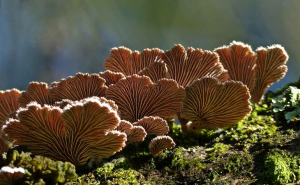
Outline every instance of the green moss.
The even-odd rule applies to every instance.
[[[127,160],[124,159],[126,158],[120,158],[108,163],[104,163],[101,167],[97,168],[93,173],[94,174],[96,179],[103,184],[135,184],[146,183],[142,174],[130,168],[126,169],[125,169],[127,165]]]
[[[225,154],[227,150],[228,150],[230,146],[222,143],[216,143],[213,148],[208,149],[205,151],[209,152],[209,156],[208,154],[210,160],[215,160]]]
[[[25,174],[22,178],[25,184],[29,184],[33,183],[38,184],[67,184],[76,181],[77,177],[76,170],[74,165],[68,162],[54,161],[46,157],[38,156],[33,157],[30,153],[19,152],[15,150],[11,150],[7,152],[9,153],[4,153],[0,158],[0,163],[1,167],[4,166],[17,167],[21,167],[25,169]]]
[[[265,159],[264,165],[266,169],[265,175],[269,178],[265,179],[270,183],[275,184],[281,184],[295,182],[297,177],[299,173],[298,165],[296,159],[287,151],[275,149],[268,153]]]
[[[180,170],[178,171],[188,168],[192,168],[196,167],[198,168],[205,169],[206,167],[202,162],[201,164],[201,159],[197,156],[198,157],[193,157],[186,155],[187,156],[183,155],[186,154],[183,152],[185,149],[181,147],[177,148],[173,151],[173,157],[171,163],[171,168],[175,170]]]

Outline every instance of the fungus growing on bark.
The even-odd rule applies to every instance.
[[[142,126],[133,126],[130,130],[128,135],[127,136],[127,140],[126,144],[134,143],[138,143],[144,141],[144,140],[147,135],[146,131],[145,130]]]
[[[260,47],[256,50],[257,55],[256,70],[256,79],[254,88],[251,92],[251,98],[254,103],[259,103],[264,93],[272,83],[279,81],[280,79],[284,77],[287,71],[287,66],[285,65],[289,57],[285,50],[282,46],[278,45],[274,45],[266,48]]]
[[[99,74],[101,78],[102,76],[103,80],[104,78],[106,82],[105,83],[106,86],[110,86],[109,85],[117,83],[118,81],[125,78],[125,76],[121,73],[117,72],[113,72],[109,70],[104,71],[106,72],[100,72]]]
[[[250,91],[254,88],[255,82],[255,72],[256,58],[256,54],[252,51],[251,46],[240,42],[233,41],[229,46],[225,46],[215,49],[215,52],[219,54],[220,58],[220,61],[223,65],[226,70],[228,70],[229,78],[231,80],[240,81],[244,83],[249,89]]]
[[[107,98],[113,100],[118,106],[120,113],[121,119],[126,120],[132,123],[137,121],[145,116],[158,116],[162,118],[168,118],[180,111],[182,107],[182,100],[184,99],[185,95],[184,89],[177,84],[176,81],[169,79],[164,79],[160,80],[155,84],[151,82],[150,77],[144,76],[133,75],[121,80],[117,83],[113,85],[110,85],[106,92]]]
[[[19,103],[21,107],[26,107],[27,104],[33,101],[34,101],[43,106],[46,104],[49,105],[53,105],[54,103],[54,101],[51,96],[50,98],[48,84],[41,82],[42,83],[36,82],[31,82],[28,87],[27,90],[28,91],[22,92],[22,93],[18,100]]]
[[[21,177],[22,178],[25,173],[25,172],[24,168],[12,168],[8,166],[5,166],[1,168],[0,173],[0,184],[3,185],[17,185],[19,184],[18,181]]]
[[[64,99],[68,99],[74,101],[94,96],[100,97],[104,97],[107,87],[105,84],[105,80],[98,75],[99,74],[94,74],[88,75],[90,74],[77,73],[74,78],[71,76],[66,79],[62,79],[59,83],[55,82],[55,85],[52,86],[49,93],[52,98],[56,101],[61,101]]]
[[[142,126],[145,130],[148,135],[154,134],[157,135],[163,135],[168,133],[169,131],[169,127],[166,120],[163,119],[159,117],[155,117],[151,116],[149,117],[145,117],[141,119],[134,123],[132,124],[135,126]]]
[[[204,51],[201,49],[188,48],[187,52],[182,45],[178,44],[169,51],[164,52],[161,57],[164,63],[166,63],[168,71],[168,77],[177,81],[179,85],[185,87],[190,84],[195,80],[204,77],[215,77],[222,81],[227,81],[229,77],[227,71],[223,67],[219,60],[217,53],[208,51]]]
[[[45,156],[55,160],[66,161],[73,163],[75,165],[82,165],[90,158],[99,159],[108,157],[119,151],[125,146],[126,138],[126,134],[116,131],[109,131],[116,128],[120,121],[117,111],[110,105],[112,102],[105,99],[93,97],[80,101],[76,101],[72,104],[66,106],[63,110],[58,107],[50,106],[46,105],[43,107],[35,102],[28,104],[26,108],[19,109],[17,115],[17,119],[10,119],[3,127],[4,133],[18,145],[25,145],[30,149],[33,154]]]
[[[158,136],[156,137],[151,141],[149,145],[149,149],[153,156],[155,156],[162,152],[163,150],[168,149],[172,149],[176,145],[172,138],[169,136]]]
[[[125,76],[129,76],[138,73],[145,68],[151,66],[155,61],[159,61],[163,52],[163,51],[157,48],[151,49],[145,49],[141,54],[137,51],[133,51],[133,52],[129,49],[124,47],[120,47],[118,48],[112,48],[110,55],[110,57],[108,57],[104,63],[105,68],[114,72],[120,72],[124,74]]]
[[[251,112],[251,108],[249,100],[250,97],[248,89],[242,82],[230,81],[224,83],[220,82],[215,78],[210,77],[206,77],[201,79],[194,81],[191,85],[186,87],[186,97],[183,102],[182,115],[181,113],[182,118],[186,119],[186,122],[181,122],[182,126],[183,132],[190,131],[205,129],[213,129],[220,128],[229,127],[234,125],[244,118],[245,116]],[[187,130],[187,121],[191,122]]]

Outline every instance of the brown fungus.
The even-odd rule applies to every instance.
[[[94,97],[80,101],[76,101],[72,104],[66,106],[63,110],[58,107],[46,105],[43,107],[35,102],[28,104],[26,108],[21,108],[17,114],[17,119],[10,119],[3,127],[4,133],[18,145],[25,145],[31,150],[33,154],[45,156],[54,160],[67,161],[77,165],[82,165],[90,158],[99,159],[108,157],[121,150],[125,145],[126,139],[126,135],[118,131],[111,131],[118,126],[120,119],[115,109],[111,106],[109,101],[99,98]]]
[[[105,83],[106,86],[110,86],[109,85],[117,83],[118,81],[125,78],[125,76],[121,73],[117,72],[113,72],[109,70],[104,71],[106,72],[100,72],[99,74],[101,78],[102,76],[103,80],[104,78],[106,82]]]
[[[251,92],[251,98],[254,103],[259,103],[264,93],[269,87],[272,83],[279,81],[280,79],[284,77],[287,71],[288,70],[286,65],[285,65],[289,57],[285,50],[282,46],[278,45],[273,45],[271,46],[266,48],[260,47],[256,50],[257,56],[257,66],[255,70],[256,72],[256,79],[254,88]]]
[[[256,58],[256,54],[252,51],[251,46],[240,42],[233,41],[229,46],[225,46],[215,49],[215,51],[220,57],[220,61],[228,72],[230,79],[231,80],[240,81],[244,83],[249,89],[250,91],[254,88],[255,82],[255,72]]]
[[[177,84],[176,81],[169,79],[164,79],[160,80],[156,83],[152,82],[149,77],[145,76],[132,75],[121,80],[117,83],[113,85],[110,85],[106,93],[108,99],[115,101],[119,108],[121,119],[126,120],[132,123],[137,121],[142,118],[146,116],[158,116],[162,118],[169,118],[173,115],[180,111],[182,107],[182,100],[184,99],[185,95],[184,89]]]
[[[19,107],[18,98],[20,97],[21,93],[20,91],[16,89],[11,89],[13,90],[0,91],[0,125],[2,128],[2,124],[8,119],[10,114],[13,114]]]
[[[119,124],[115,129],[115,130],[126,133],[128,135],[130,134],[131,130],[133,127],[133,126],[130,122],[125,120],[121,120]]]
[[[162,54],[162,59],[164,63],[166,63],[168,71],[168,77],[177,81],[179,85],[185,87],[190,84],[195,80],[204,77],[215,77],[222,81],[228,81],[228,73],[223,67],[219,60],[217,53],[208,51],[204,51],[201,49],[188,48],[187,52],[182,45],[178,44],[169,51],[167,51]]]
[[[148,135],[154,134],[157,135],[164,135],[168,133],[169,131],[169,127],[167,123],[168,122],[163,119],[158,117],[149,116],[151,117],[145,117],[141,119],[134,123],[132,124],[135,126],[142,126],[145,130]]]
[[[162,151],[166,149],[170,149],[174,148],[176,144],[175,143],[171,137],[169,136],[158,136],[156,137],[151,141],[149,145],[149,149],[153,156],[155,156],[162,152]]]
[[[141,54],[137,51],[133,51],[133,52],[129,49],[124,47],[120,47],[118,48],[112,48],[110,55],[110,57],[108,57],[104,63],[106,70],[110,70],[114,72],[120,72],[124,74],[125,76],[129,76],[135,74],[136,74],[145,68],[148,67],[156,61],[159,61],[162,53],[163,53],[163,51],[157,48],[151,49],[145,49]]]
[[[90,74],[77,73],[74,78],[71,76],[66,79],[62,79],[59,83],[55,82],[55,85],[52,86],[49,93],[52,98],[56,101],[61,101],[64,99],[68,99],[74,101],[94,96],[100,97],[104,97],[107,87],[105,84],[105,80],[102,78],[97,74],[93,74],[89,75]]]
[[[41,82],[42,83],[36,82],[31,82],[28,87],[27,90],[28,91],[22,92],[22,93],[18,100],[19,103],[21,107],[26,107],[27,104],[33,101],[34,101],[43,106],[44,105],[53,105],[54,103],[54,101],[52,97],[50,97],[49,92],[48,84]]]
[[[137,143],[144,141],[144,140],[147,135],[146,131],[145,130],[142,126],[133,126],[130,130],[128,135],[127,136],[127,140],[126,144]]]
[[[182,122],[183,132],[190,131],[194,131],[204,129],[212,129],[228,127],[235,125],[237,123],[252,111],[249,100],[250,97],[248,89],[242,82],[230,81],[224,83],[220,82],[215,78],[209,77],[205,77],[194,82],[189,86],[186,87],[186,97],[183,103],[182,113],[181,117],[191,122],[189,125],[184,124],[188,122]],[[186,126],[188,126],[187,130],[184,129]]]
[[[18,182],[19,179],[23,177],[25,173],[25,169],[20,167],[21,168],[12,168],[8,166],[5,166],[1,168],[0,173],[0,184],[3,185],[17,185],[21,182]]]

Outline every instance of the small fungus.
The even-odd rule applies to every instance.
[[[148,135],[154,134],[157,135],[164,135],[168,133],[169,131],[169,127],[167,123],[168,122],[163,119],[158,117],[149,116],[151,117],[145,117],[141,119],[134,123],[132,124],[135,126],[142,126],[145,130]]]
[[[289,57],[285,50],[282,46],[278,45],[273,45],[271,46],[266,48],[260,47],[256,50],[257,55],[256,78],[254,89],[251,92],[251,98],[254,103],[259,103],[264,93],[269,87],[272,83],[279,81],[280,79],[284,77],[287,71],[287,66],[285,65]]]
[[[145,76],[132,75],[127,77],[121,80],[117,83],[109,86],[108,90],[106,92],[107,98],[113,100],[118,105],[120,113],[121,119],[126,120],[132,123],[137,121],[145,116],[158,116],[162,118],[168,118],[180,111],[182,107],[182,102],[185,96],[184,89],[178,85],[176,81],[169,79],[162,79],[155,83],[152,82],[149,77]]]
[[[52,98],[56,101],[61,101],[64,99],[68,99],[74,101],[94,96],[100,97],[104,97],[107,87],[105,84],[105,79],[101,78],[98,74],[94,74],[88,75],[90,74],[77,73],[74,78],[71,76],[66,79],[62,79],[59,83],[55,82],[55,85],[52,86],[49,93]]]
[[[22,93],[18,100],[19,103],[21,107],[26,107],[27,104],[33,101],[34,101],[43,106],[44,105],[53,105],[54,103],[54,101],[51,96],[50,98],[48,84],[41,82],[42,83],[36,82],[31,82],[28,87],[27,90],[28,91],[22,92]]]
[[[144,140],[147,135],[146,131],[145,130],[142,126],[133,126],[130,130],[129,134],[127,136],[127,140],[126,144],[137,143],[144,141]]]
[[[228,127],[235,125],[237,123],[252,111],[249,100],[250,97],[248,89],[242,82],[230,81],[222,83],[215,78],[211,77],[205,77],[194,82],[189,86],[186,87],[186,97],[183,103],[182,113],[181,116],[192,123],[188,125],[188,129],[192,131],[204,129],[212,129]],[[184,121],[182,127],[185,127],[184,123],[188,123]],[[187,130],[183,130],[184,132]]]
[[[82,165],[90,158],[99,159],[108,157],[119,151],[125,146],[126,138],[126,134],[116,131],[110,131],[117,127],[120,121],[117,111],[108,103],[113,103],[103,98],[92,97],[81,101],[76,101],[72,104],[67,106],[63,109],[53,106],[46,105],[43,107],[35,102],[28,104],[26,108],[19,109],[17,113],[17,119],[11,119],[2,127],[5,134],[14,141],[14,144],[21,145],[25,145],[31,150],[33,154],[45,156],[55,160],[68,161],[76,165]]]
[[[174,148],[176,144],[175,143],[171,137],[169,136],[158,136],[156,137],[151,141],[149,145],[149,149],[153,156],[155,156],[162,152],[162,151],[166,149],[170,149]]]
[[[244,83],[249,89],[250,91],[254,88],[255,82],[255,72],[256,58],[256,54],[252,51],[251,46],[240,42],[233,41],[229,46],[225,46],[215,49],[215,52],[219,54],[220,58],[220,61],[228,72],[230,79],[231,80],[240,81]]]
[[[110,86],[109,85],[117,83],[118,81],[125,78],[125,76],[121,73],[117,72],[113,72],[109,70],[104,71],[106,72],[100,72],[99,74],[101,78],[102,76],[103,80],[104,78],[106,82],[105,83],[106,86]]]
[[[179,85],[185,87],[190,84],[195,80],[204,77],[215,77],[222,81],[228,81],[228,74],[219,61],[218,53],[208,51],[204,51],[201,49],[188,48],[187,52],[182,45],[178,44],[169,51],[162,54],[162,58],[163,62],[167,64],[168,73],[168,77],[177,81]]]
[[[138,75],[144,75],[149,77],[152,81],[156,83],[157,82],[161,79],[164,78],[169,78],[169,75],[167,67],[165,63],[158,61],[156,62],[154,62],[151,66],[147,67],[138,73]]]
[[[110,57],[108,57],[104,63],[105,68],[114,72],[120,72],[124,74],[125,76],[129,76],[138,73],[145,68],[148,67],[156,61],[159,61],[163,52],[163,51],[157,48],[151,49],[145,49],[141,54],[137,51],[133,51],[133,52],[129,49],[124,47],[121,47],[117,48],[112,48],[110,55]]]
[[[121,120],[119,124],[115,129],[116,130],[121,132],[125,132],[128,136],[129,135],[133,127],[133,126],[130,122],[125,120]]]

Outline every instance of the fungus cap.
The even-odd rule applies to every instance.
[[[169,127],[166,120],[163,119],[159,117],[152,117],[154,116],[147,117],[147,116],[143,118],[132,124],[135,126],[142,126],[145,130],[148,135],[154,134],[157,135],[164,135],[168,133],[169,131]]]
[[[68,99],[74,101],[82,100],[82,99],[94,96],[100,97],[104,97],[107,87],[105,84],[105,79],[101,78],[98,74],[89,74],[77,73],[74,78],[71,76],[66,79],[62,79],[59,83],[55,82],[55,85],[52,85],[49,92],[50,96],[56,101],[61,101],[64,99]]]
[[[230,79],[231,80],[240,81],[244,83],[249,89],[250,91],[254,88],[255,82],[255,71],[256,59],[256,55],[252,50],[251,46],[240,42],[233,41],[229,46],[225,46],[215,49],[215,51],[220,57],[220,61],[228,72]]]
[[[132,75],[125,78],[121,80],[117,83],[113,85],[110,85],[106,93],[108,99],[115,101],[119,108],[121,119],[126,120],[132,123],[137,121],[142,118],[146,116],[158,116],[162,118],[168,118],[180,111],[182,106],[182,100],[184,99],[185,95],[184,89],[176,83],[176,81],[169,79],[162,79],[155,83],[152,82],[149,77],[145,76]]]
[[[251,108],[249,99],[250,97],[248,89],[242,82],[230,81],[223,83],[219,81],[215,78],[210,77],[207,77],[194,81],[190,86],[186,87],[186,97],[183,102],[182,117],[191,122],[190,128],[191,130],[210,129],[229,127],[234,125],[244,118],[247,115],[251,112],[252,108]]]
[[[126,134],[116,131],[110,131],[117,127],[120,121],[117,110],[111,106],[112,102],[103,98],[95,97],[73,102],[62,109],[58,107],[45,105],[43,107],[35,102],[28,104],[26,108],[22,108],[17,111],[17,119],[9,119],[3,127],[4,133],[13,140],[15,144],[21,145],[25,145],[31,150],[33,154],[45,156],[55,160],[68,161],[76,165],[82,165],[90,158],[100,159],[108,157],[116,152],[121,150],[125,145],[126,139]]]
[[[228,77],[227,71],[223,67],[221,63],[219,62],[219,58],[217,53],[208,51],[204,51],[201,49],[188,48],[186,51],[182,45],[178,44],[169,51],[167,51],[162,54],[162,59],[164,63],[166,63],[168,71],[168,77],[177,81],[179,85],[185,87],[190,84],[195,80],[204,77],[215,77],[223,81],[227,81]]]
[[[156,156],[164,150],[166,149],[170,149],[174,148],[176,144],[170,136],[158,136],[151,140],[151,141],[149,145],[149,149],[153,156]]]
[[[145,68],[150,66],[153,63],[160,60],[161,55],[163,51],[157,48],[149,49],[145,49],[141,54],[137,51],[133,51],[133,52],[129,49],[124,47],[121,47],[117,48],[112,48],[110,55],[110,57],[108,57],[104,63],[106,70],[110,70],[114,72],[120,72],[127,76],[131,75],[136,74]]]
[[[280,45],[273,45],[266,48],[260,47],[256,50],[257,56],[256,79],[254,88],[251,92],[252,101],[255,103],[259,103],[264,93],[269,87],[273,83],[278,81],[285,76],[286,73],[288,69],[286,65],[285,65],[289,57],[284,48]]]

